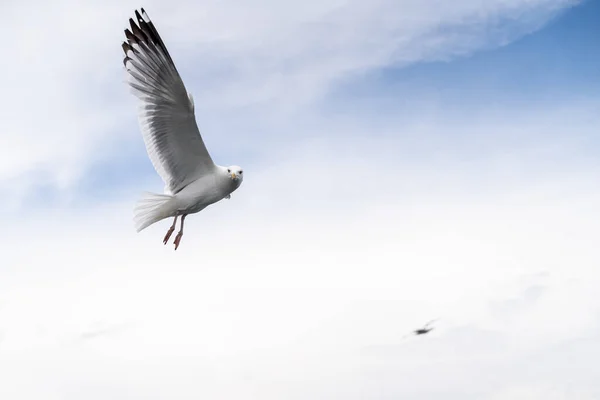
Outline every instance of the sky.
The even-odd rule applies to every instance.
[[[600,223],[599,152],[600,34],[598,1],[550,0],[328,0],[296,2],[261,0],[88,1],[60,0],[51,3],[37,1],[0,3],[1,46],[10,61],[0,64],[3,128],[0,137],[0,244],[0,398],[19,400],[132,399],[451,399],[518,400],[599,399],[600,389],[596,361],[600,353],[597,229]],[[121,44],[133,10],[143,6],[156,25],[194,99],[198,125],[213,159],[221,165],[242,165],[246,179],[231,198],[186,218],[186,231],[178,251],[161,243],[171,221],[162,221],[136,234],[132,208],[143,191],[162,192],[164,185],[148,160],[137,122],[135,99],[125,85]],[[416,337],[405,335],[433,318],[439,318],[430,334]]]

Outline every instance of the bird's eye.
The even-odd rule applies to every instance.
[[[243,174],[243,171],[241,170],[238,172],[241,174]]]
[[[232,171],[229,169],[227,169],[227,172],[230,173]]]

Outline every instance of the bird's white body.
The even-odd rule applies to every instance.
[[[190,183],[174,196],[177,206],[177,212],[180,214],[189,214],[198,212],[210,205],[219,201],[225,198],[235,191],[241,183],[240,180],[235,181],[231,179],[229,174],[225,174],[217,172],[210,174]],[[223,167],[216,167],[219,169]]]
[[[188,184],[175,194],[162,194],[147,193],[139,202],[136,208],[135,221],[138,232],[152,224],[166,218],[197,213],[210,205],[230,196],[241,184],[243,180],[243,171],[237,166],[227,168],[220,166],[215,166],[215,170]],[[236,177],[232,180],[232,175]]]
[[[144,9],[135,12],[136,20],[129,19],[131,29],[124,30],[127,40],[122,46],[125,53],[124,63],[129,85],[140,101],[139,120],[142,134],[148,155],[154,167],[165,183],[165,194],[146,193],[140,200],[135,209],[134,221],[138,232],[150,225],[168,217],[175,217],[175,221],[164,240],[165,244],[173,230],[178,216],[182,216],[181,223],[182,227],[175,241],[176,249],[183,232],[183,221],[186,215],[199,212],[208,206],[230,196],[243,182],[243,170],[237,166],[224,167],[214,163],[205,145],[195,120],[194,100],[187,91],[171,57],[157,31]]]
[[[217,167],[217,171],[194,181],[182,189],[180,192],[173,196],[177,207],[177,214],[192,214],[202,210],[210,205],[219,201],[231,195],[241,184],[241,180],[232,180],[230,176],[227,172],[223,171],[223,167]]]

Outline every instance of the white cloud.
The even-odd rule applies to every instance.
[[[259,1],[149,2],[146,8],[158,26],[197,101],[197,107],[204,115],[218,112],[228,115],[236,114],[232,107],[260,103],[262,112],[271,115],[299,107],[350,75],[389,65],[441,59],[505,43],[540,27],[557,11],[578,2],[570,0],[492,0],[485,2],[470,0],[447,2],[436,0],[373,1],[369,2],[329,0],[291,5],[270,0]],[[118,143],[138,135],[132,100],[122,83],[120,43],[123,39],[122,31],[138,2],[78,2],[62,0],[49,5],[11,2],[4,5],[0,33],[13,39],[4,43],[4,52],[11,55],[11,62],[2,64],[1,71],[4,99],[3,134],[0,140],[5,156],[0,162],[0,185],[13,188],[10,194],[25,193],[32,186],[43,184],[65,188],[82,177],[90,163],[108,158]],[[207,142],[215,144],[214,133],[208,132]]]
[[[268,167],[254,168],[234,197],[189,218],[181,248],[176,252],[160,243],[168,221],[136,235],[130,223],[133,198],[78,211],[63,209],[30,211],[29,219],[0,233],[4,245],[0,307],[0,373],[8,383],[0,386],[0,397],[13,399],[52,398],[212,398],[407,398],[508,398],[515,393],[565,393],[570,384],[583,393],[594,393],[597,385],[586,375],[562,369],[570,351],[578,354],[577,370],[594,365],[593,352],[582,351],[585,335],[598,335],[598,322],[594,313],[598,262],[594,233],[598,224],[598,171],[562,158],[558,132],[545,130],[550,109],[530,114],[529,129],[549,134],[544,158],[533,158],[538,149],[526,146],[507,154],[501,139],[488,146],[486,162],[456,164],[459,153],[421,160],[392,158],[405,142],[384,137],[350,141],[341,146],[335,130],[331,137],[296,149],[295,158],[270,160]],[[441,319],[430,336],[401,340],[406,333],[438,315]],[[467,120],[429,128],[450,134],[464,130]],[[517,123],[502,125],[510,144],[521,126],[519,118],[508,118]],[[111,333],[82,341],[82,334],[106,330]],[[511,165],[520,165],[524,174],[505,173]],[[538,296],[529,296],[528,287],[543,287]],[[308,195],[315,191],[323,195],[319,200]],[[537,386],[551,379],[554,386]],[[569,119],[573,114],[564,113],[556,117]]]
[[[542,383],[534,385],[525,385],[512,387],[490,397],[489,400],[568,400],[572,399],[589,400],[595,399],[598,395],[598,391],[593,391],[591,392],[573,387],[569,385],[563,387],[557,386],[547,383]]]

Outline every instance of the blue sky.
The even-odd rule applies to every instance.
[[[396,398],[513,400],[598,399],[600,387],[593,375],[600,336],[597,235],[600,202],[597,128],[600,123],[598,1],[543,0],[403,0],[282,2],[273,0],[148,1],[144,6],[161,34],[195,100],[197,121],[212,156],[220,165],[239,164],[245,169],[244,185],[230,198],[186,219],[186,234],[178,252],[160,243],[169,224],[163,220],[137,235],[131,222],[132,208],[142,190],[161,192],[164,186],[146,156],[137,122],[135,99],[125,88],[120,42],[137,2],[57,0],[53,5],[14,3],[1,16],[0,33],[16,38],[5,45],[16,61],[0,66],[5,111],[0,170],[2,261],[0,265],[0,376],[0,398],[27,400],[131,398],[308,399]],[[406,333],[439,316],[435,331],[423,338],[402,339]]]
[[[581,5],[562,12],[544,28],[502,47],[485,50],[447,61],[418,63],[402,68],[389,67],[370,72],[367,76],[349,82],[337,90],[332,107],[348,102],[350,107],[357,103],[361,106],[367,106],[372,102],[383,98],[385,105],[399,109],[406,105],[410,108],[410,97],[402,96],[403,91],[422,91],[434,101],[443,103],[443,107],[461,110],[517,103],[550,101],[557,96],[573,98],[594,97],[598,91],[600,55],[596,50],[600,41],[600,28],[594,18],[600,6],[597,1],[588,1]]]
[[[600,54],[595,50],[600,44],[599,28],[593,17],[600,6],[599,2],[589,1],[579,6],[561,12],[542,29],[502,47],[484,50],[445,61],[423,62],[401,67],[384,67],[351,77],[334,87],[318,101],[323,111],[366,119],[372,124],[385,124],[390,113],[411,113],[413,96],[406,96],[406,92],[419,94],[419,107],[425,102],[430,102],[429,107],[441,108],[459,113],[477,113],[482,108],[493,108],[551,101],[557,97],[576,100],[595,96],[599,88]],[[125,187],[135,180],[151,178],[154,174],[138,137],[122,143],[124,151],[112,156],[110,160],[94,165],[88,174],[88,178],[76,191],[82,196],[110,196],[111,189]],[[251,110],[238,119],[205,117],[199,121],[206,131],[234,132],[247,129],[247,135],[256,138],[271,128],[251,116]],[[247,165],[257,161],[257,155],[234,146],[223,148],[223,157],[229,157]],[[301,110],[292,116],[292,124],[301,124],[304,117]],[[202,82],[191,81],[188,85],[189,90],[203,87]],[[134,124],[128,124],[124,129],[138,129]],[[282,132],[278,140],[287,140]],[[185,66],[184,70],[194,65]]]
[[[347,77],[317,99],[321,114],[344,115],[366,121],[374,126],[385,126],[391,114],[411,115],[415,108],[429,108],[432,112],[442,109],[458,113],[479,113],[481,107],[487,110],[532,103],[549,102],[558,97],[576,100],[594,96],[598,88],[597,77],[600,60],[596,48],[599,35],[593,16],[599,6],[597,2],[587,1],[575,8],[562,10],[542,29],[501,47],[486,49],[446,61],[420,62],[401,67],[385,66]],[[138,179],[150,179],[155,175],[138,136],[116,134],[128,138],[115,141],[106,148],[99,148],[99,160],[88,166],[87,179],[78,181],[68,196],[77,204],[79,198],[111,197],[115,190],[125,188]],[[310,136],[310,116],[302,108],[288,116],[281,126],[260,118],[260,108],[245,107],[235,109],[236,118],[228,118],[226,114],[200,114],[198,118],[203,131],[216,134],[243,132],[246,137],[258,138],[264,135],[271,141],[289,141],[283,131],[275,137],[269,136],[273,129],[284,129],[287,123],[299,126],[308,125],[303,135]],[[194,64],[183,60],[179,63],[181,71],[199,79],[188,80],[188,88],[194,94],[204,89],[206,79],[209,83],[220,76],[226,78],[231,69],[224,60],[217,75],[213,73],[199,75],[193,72]],[[260,160],[261,154],[241,145],[214,149],[217,157],[230,157],[245,165]],[[60,189],[54,189],[53,184],[42,184],[22,200],[31,205],[37,204],[40,196],[46,201],[61,198]],[[116,132],[137,130],[136,121],[129,120],[127,124],[112,128]],[[111,87],[107,94],[114,94],[120,87]],[[178,50],[177,43],[172,48]],[[372,135],[379,134],[375,129]]]

